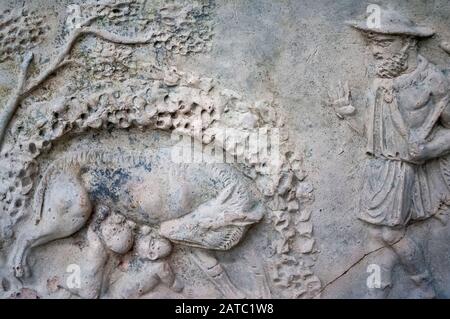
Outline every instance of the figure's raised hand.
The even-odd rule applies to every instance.
[[[356,109],[353,107],[351,99],[351,92],[349,88],[348,82],[345,82],[343,86],[340,81],[338,85],[334,90],[328,90],[328,99],[326,103],[328,106],[332,107],[337,116],[342,119],[355,113]]]

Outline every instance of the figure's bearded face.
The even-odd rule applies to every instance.
[[[376,61],[376,66],[377,76],[384,78],[394,78],[405,72],[408,68],[408,51],[410,44],[406,43],[407,38],[401,36],[374,34],[368,34],[368,38],[370,43],[370,49]]]

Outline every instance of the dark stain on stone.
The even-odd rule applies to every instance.
[[[121,168],[115,169],[105,168],[107,169],[96,169],[92,172],[94,176],[95,180],[92,189],[91,194],[93,198],[97,200],[102,199],[110,199],[115,202],[119,202],[122,186],[129,181],[130,177],[129,173],[125,169]]]

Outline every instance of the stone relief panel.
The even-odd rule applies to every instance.
[[[353,0],[330,3],[323,1],[228,1],[198,0],[148,1],[144,0],[64,1],[38,0],[0,3],[0,298],[448,298],[450,275],[448,208],[450,204],[449,118],[450,8],[446,1],[379,1],[375,3]]]
[[[178,56],[191,56],[210,52],[213,35],[214,3],[210,1],[161,3],[148,3],[144,1],[108,1],[67,5],[56,19],[65,23],[32,23],[40,27],[36,34],[45,38],[47,30],[55,36],[55,50],[33,51],[39,43],[32,30],[25,35],[32,37],[5,49],[4,60],[20,64],[15,86],[8,94],[0,125],[2,148],[1,281],[3,298],[135,298],[144,297],[191,298],[211,296],[231,298],[310,297],[317,295],[321,284],[312,269],[316,254],[307,205],[313,200],[312,187],[303,171],[301,158],[291,150],[289,137],[279,107],[274,100],[246,99],[237,92],[225,88],[212,78],[178,68],[174,62]],[[25,4],[17,18],[4,21],[11,26],[4,41],[11,42],[17,27],[28,27],[24,19],[37,19]],[[260,135],[267,139],[264,144],[253,143],[252,138]],[[5,9],[3,17],[13,15],[12,11]]]
[[[373,257],[373,263],[369,267],[373,268],[379,278],[373,281],[367,280],[367,297],[388,298],[394,284],[393,272],[396,266],[401,266],[414,285],[414,289],[403,295],[414,298],[435,298],[436,294],[429,266],[425,258],[423,245],[416,240],[414,232],[408,232],[409,225],[433,218],[446,225],[449,202],[449,185],[447,177],[448,132],[449,82],[445,72],[419,53],[418,46],[420,41],[433,36],[435,32],[430,28],[418,25],[398,11],[374,5],[367,10],[368,16],[362,20],[347,21],[348,25],[361,32],[375,61],[373,81],[368,91],[365,107],[361,109],[362,117],[358,118],[356,109],[352,102],[352,95],[347,83],[339,86],[330,94],[328,103],[340,119],[347,120],[350,127],[366,139],[365,158],[357,217],[366,224],[369,234],[366,257]],[[446,43],[441,43],[441,47],[445,50]]]

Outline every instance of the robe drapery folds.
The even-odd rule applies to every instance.
[[[367,153],[369,157],[366,162],[363,177],[362,195],[360,201],[360,219],[373,224],[391,226],[404,226],[411,220],[423,220],[433,215],[450,201],[450,187],[444,175],[449,162],[446,157],[422,162],[415,161],[410,155],[410,144],[421,143],[432,138],[435,130],[439,129],[439,118],[449,101],[449,86],[447,80],[440,70],[419,55],[418,67],[412,72],[393,79],[378,79],[368,94],[368,107],[366,111],[365,128],[367,139]]]

